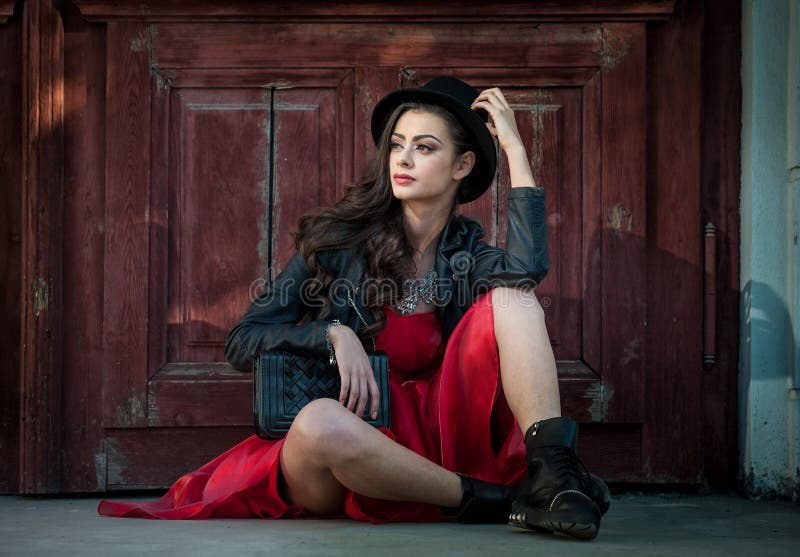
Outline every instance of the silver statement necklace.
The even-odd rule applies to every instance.
[[[403,315],[409,314],[413,312],[421,300],[427,303],[431,303],[435,296],[437,274],[432,266],[421,279],[405,279],[403,283],[403,297],[395,308]]]

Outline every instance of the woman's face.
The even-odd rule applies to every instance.
[[[452,140],[445,120],[436,114],[411,110],[402,114],[397,121],[390,140],[389,171],[393,193],[401,201],[453,201],[459,181],[468,175],[474,163],[474,153],[468,152],[456,157],[455,145]]]

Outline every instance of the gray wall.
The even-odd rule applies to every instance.
[[[744,0],[742,18],[742,131],[741,254],[740,452],[743,486],[750,495],[796,497],[800,494],[800,421],[798,326],[800,299],[798,295],[798,228],[795,212],[799,202],[800,159],[798,148],[798,11],[800,0]]]

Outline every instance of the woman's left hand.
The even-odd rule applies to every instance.
[[[498,139],[501,148],[507,153],[516,149],[524,149],[513,111],[499,88],[491,88],[480,92],[479,96],[473,102],[471,106],[473,110],[478,108],[486,110],[491,117],[491,121],[486,124],[491,134]]]

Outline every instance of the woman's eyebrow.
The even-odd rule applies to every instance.
[[[443,144],[443,142],[435,136],[430,134],[425,134],[421,135],[417,135],[412,138],[415,142],[421,139],[430,138],[436,141],[441,144]],[[393,132],[392,136],[393,135],[398,137],[404,140],[406,139],[404,135],[397,132]]]

